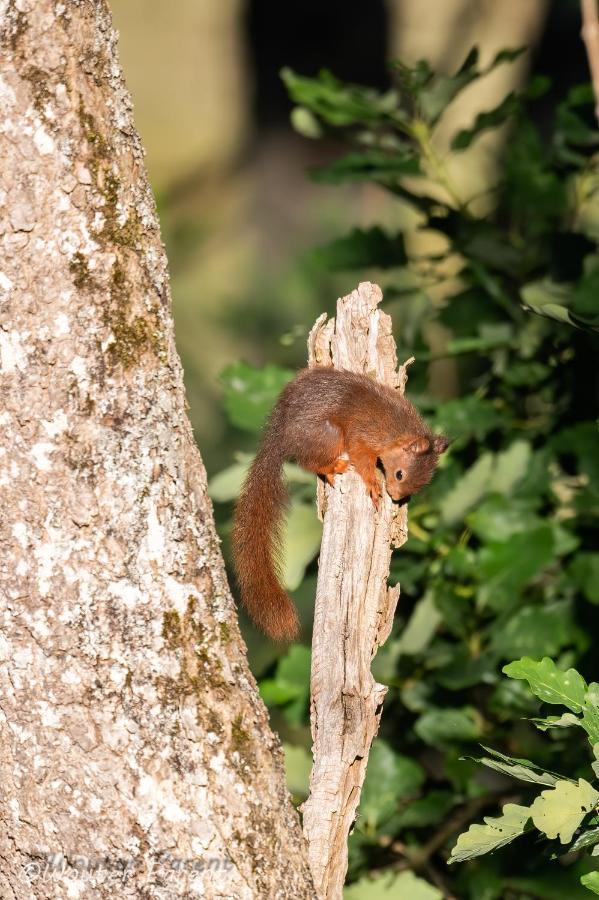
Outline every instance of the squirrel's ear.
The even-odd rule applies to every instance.
[[[430,450],[431,444],[429,438],[418,436],[416,436],[408,441],[404,447],[405,450],[416,455],[421,455],[426,453]]]
[[[449,439],[443,436],[439,435],[434,438],[433,444],[433,448],[435,453],[440,454],[444,452],[448,447],[450,443]]]

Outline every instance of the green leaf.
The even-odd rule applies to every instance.
[[[596,845],[599,841],[599,827],[595,827],[586,831],[582,832],[568,849],[568,852],[572,852],[581,849]]]
[[[437,75],[425,86],[418,93],[418,100],[421,113],[426,122],[431,126],[436,123],[452,100],[470,83],[480,77],[481,74],[477,67],[479,55],[477,48],[472,48],[459,70],[452,76]]]
[[[449,863],[459,862],[467,860],[495,850],[509,843],[524,832],[531,813],[530,808],[508,803],[503,807],[501,816],[496,818],[488,817],[484,818],[485,825],[477,824],[471,825],[467,832],[461,834],[451,852]]]
[[[504,624],[496,624],[492,632],[491,647],[504,658],[512,658],[522,655],[533,657],[541,657],[545,655],[556,656],[565,646],[570,646],[576,642],[578,631],[572,615],[572,605],[570,601],[559,601],[541,606],[531,605],[520,607]]]
[[[427,592],[423,598],[417,603],[409,620],[397,642],[398,654],[413,655],[421,653],[429,644],[441,620],[441,616],[434,602],[434,596],[432,592]]]
[[[341,127],[359,124],[372,125],[378,122],[391,122],[398,109],[398,96],[393,90],[382,94],[370,88],[343,83],[327,70],[322,70],[316,78],[299,76],[289,68],[281,70],[281,77],[292,100],[299,105],[309,110],[325,123],[335,127]]]
[[[320,139],[323,135],[323,131],[318,120],[310,110],[305,107],[297,106],[291,110],[291,123],[294,130],[304,137],[311,139]]]
[[[544,718],[538,718],[534,717],[529,719],[539,730],[546,731],[555,728],[563,728],[575,726],[582,726],[582,722],[578,717],[571,713],[565,713],[560,716],[548,716]]]
[[[420,828],[436,824],[444,820],[456,803],[456,798],[451,791],[437,790],[430,790],[425,797],[417,799],[412,802],[396,816],[393,817],[392,823],[394,830],[409,828]]]
[[[556,282],[549,278],[539,280],[528,283],[521,288],[520,294],[525,306],[533,308],[537,311],[544,306],[548,305],[552,306],[556,305],[561,306],[568,304],[571,292],[571,288],[567,285]]]
[[[414,796],[426,778],[424,770],[413,760],[405,756],[395,753],[387,743],[377,738],[373,743],[368,762],[366,775],[362,791],[359,809],[361,820],[368,828],[374,829],[387,819],[395,811],[400,800]]]
[[[544,791],[535,800],[530,808],[530,814],[535,827],[552,839],[559,837],[562,844],[569,843],[577,829],[586,815],[593,810],[599,800],[599,793],[585,780],[580,778],[577,785],[567,781],[558,781],[552,790]]]
[[[573,561],[569,569],[570,576],[574,582],[585,595],[590,602],[599,604],[599,553],[580,552]]]
[[[375,227],[365,230],[356,228],[347,235],[331,242],[315,250],[313,254],[316,261],[321,265],[332,271],[373,267],[386,269],[404,265],[407,259],[404,244],[403,236],[400,232],[390,237],[380,227]]]
[[[443,403],[438,409],[435,418],[435,426],[440,432],[448,435],[454,440],[475,438],[481,442],[489,432],[499,427],[504,420],[503,415],[491,401],[472,395]]]
[[[279,661],[277,667],[277,678],[287,683],[296,685],[304,691],[309,686],[311,659],[311,653],[309,648],[301,645],[294,645],[289,650]]]
[[[560,777],[551,773],[543,771],[540,767],[525,759],[512,758],[482,745],[485,750],[492,755],[488,757],[475,758],[471,757],[466,757],[494,770],[526,782],[553,786]]]
[[[387,152],[376,149],[355,152],[347,154],[326,167],[311,170],[311,179],[318,183],[337,184],[351,182],[371,181],[387,186],[398,183],[405,175],[417,175],[421,173],[420,163],[418,158],[410,146],[406,144],[402,144]]]
[[[580,713],[585,705],[586,685],[581,675],[574,668],[563,671],[559,670],[553,661],[546,657],[539,662],[525,657],[503,667],[503,672],[511,678],[520,679],[528,681],[532,692],[544,702],[563,705],[575,713]]]
[[[224,387],[224,405],[231,423],[242,429],[253,432],[259,431],[282,389],[294,377],[294,372],[274,365],[268,365],[262,368],[255,368],[243,362],[239,362],[226,368],[219,377]]]
[[[237,454],[238,461],[221,471],[211,478],[208,484],[208,492],[213,501],[218,502],[228,502],[236,499],[239,495],[253,459],[252,454]]]
[[[409,870],[396,875],[390,872],[373,878],[365,877],[343,890],[343,900],[442,900],[443,894],[435,887]]]
[[[544,381],[550,376],[551,372],[550,368],[542,363],[533,360],[525,362],[521,361],[513,361],[508,369],[503,373],[504,381],[509,385],[516,387],[535,386]]]
[[[599,316],[594,315],[589,318],[570,308],[576,299],[570,286],[557,283],[546,277],[545,279],[527,284],[520,290],[524,308],[548,318],[580,328],[588,330],[599,330]],[[586,309],[581,298],[583,294],[578,296],[582,308]]]
[[[309,785],[309,781],[312,765],[312,755],[303,747],[284,743],[283,746],[286,777],[288,789],[293,796],[306,797],[308,793]]]
[[[507,497],[494,494],[481,502],[466,518],[467,523],[477,537],[488,543],[502,542],[510,538],[515,534],[531,531],[544,524],[541,517],[536,514],[530,505],[530,501],[516,496]]]
[[[486,130],[497,127],[516,114],[521,108],[521,102],[515,93],[510,93],[494,109],[477,114],[473,124],[470,128],[459,131],[453,138],[451,142],[451,150],[460,151],[467,149],[478,136]]]
[[[229,502],[238,498],[254,457],[252,454],[239,452],[235,454],[236,462],[215,475],[210,480],[208,486],[208,492],[214,502]],[[315,486],[315,475],[291,463],[285,463],[284,468],[284,476],[287,481],[294,483]]]
[[[513,489],[526,474],[529,468],[532,451],[530,443],[523,440],[516,440],[505,450],[496,455],[495,465],[489,483],[489,491],[495,491],[501,494],[510,495]]]
[[[585,701],[582,721],[581,722],[582,726],[587,732],[591,745],[594,746],[599,743],[599,684],[593,682],[588,687],[585,697]]]
[[[309,649],[301,645],[295,645],[279,660],[274,679],[263,679],[259,685],[260,693],[265,703],[270,706],[280,705],[285,707],[284,712],[286,719],[292,724],[302,724],[309,697],[311,653]]]
[[[594,871],[585,874],[581,876],[580,880],[581,884],[591,892],[599,896],[599,872]]]
[[[514,604],[520,590],[542,572],[555,558],[554,538],[551,526],[543,525],[529,531],[516,534],[504,541],[490,542],[478,552],[478,568],[480,581],[479,598],[481,606],[491,605],[494,609],[505,609]]]
[[[286,683],[282,681],[274,679],[263,679],[259,685],[259,692],[262,699],[268,707],[277,706],[282,706],[304,695],[304,691],[296,685]]]
[[[281,576],[283,585],[289,590],[295,590],[301,583],[307,566],[316,555],[320,546],[322,530],[322,525],[317,516],[315,506],[294,498],[291,502],[284,526],[281,557],[283,562]]]
[[[414,726],[414,732],[426,743],[435,747],[449,747],[457,743],[477,740],[482,734],[482,719],[476,710],[468,705],[460,708],[431,708],[418,718]]]
[[[494,653],[481,653],[477,655],[473,655],[469,648],[464,646],[452,650],[452,657],[449,663],[436,671],[436,681],[443,687],[453,690],[461,690],[467,687],[484,683],[491,684],[496,680],[496,666],[497,660]]]
[[[472,48],[461,67],[455,74],[450,76],[436,75],[417,92],[419,107],[424,119],[432,126],[438,121],[447,107],[459,93],[471,83],[490,72],[503,63],[513,61],[524,52],[524,48],[502,51],[497,54],[488,67],[481,70],[477,65],[479,56],[477,48]]]
[[[458,481],[452,489],[443,499],[440,505],[441,516],[447,524],[452,524],[461,520],[467,511],[479,501],[487,491],[489,480],[493,469],[494,457],[493,453],[484,453],[466,472]]]

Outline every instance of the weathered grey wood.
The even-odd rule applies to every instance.
[[[389,634],[399,594],[399,586],[387,587],[392,544],[399,546],[407,539],[407,508],[394,505],[384,489],[379,512],[375,510],[361,479],[351,470],[336,478],[334,488],[319,484],[319,506],[324,521],[317,588],[312,650],[311,715],[314,762],[310,783],[310,794],[303,807],[304,833],[308,841],[310,865],[320,900],[339,900],[347,868],[347,838],[356,815],[371,743],[378,729],[386,687],[375,682],[370,670],[372,658]],[[379,286],[363,282],[354,292],[338,301],[336,319],[328,321],[322,315],[312,330],[308,341],[310,365],[328,365],[370,375],[404,392],[407,363],[398,369],[390,317],[377,308],[382,296]]]
[[[203,897],[241,900],[314,898],[299,820],[286,790],[281,751],[249,670],[227,582],[206,487],[206,475],[187,420],[181,367],[175,348],[166,262],[128,94],[123,84],[109,12],[104,0],[0,0],[0,711],[0,896],[3,900]]]

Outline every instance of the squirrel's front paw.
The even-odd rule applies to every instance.
[[[367,484],[367,492],[370,496],[374,506],[377,511],[379,510],[380,506],[381,493],[381,489],[378,481],[376,478]]]

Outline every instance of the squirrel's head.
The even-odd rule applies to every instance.
[[[386,487],[389,494],[394,500],[401,500],[414,494],[423,488],[431,480],[438,462],[439,455],[445,451],[449,445],[448,439],[441,436],[405,435],[400,440],[388,445],[381,451],[379,457],[385,473]]]

